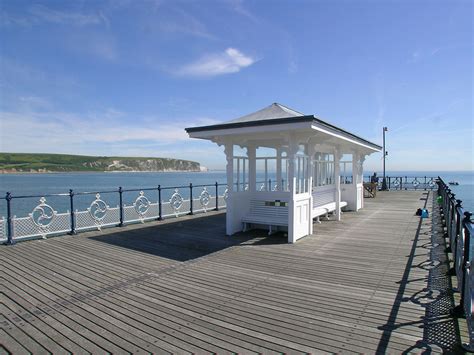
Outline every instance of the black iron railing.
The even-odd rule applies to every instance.
[[[226,184],[215,183],[209,184],[174,186],[134,189],[125,189],[121,188],[110,190],[78,192],[71,189],[66,193],[15,196],[8,191],[3,199],[6,204],[6,217],[0,218],[0,242],[7,244],[13,244],[19,240],[65,234],[75,234],[79,231],[97,229],[153,220],[161,220],[166,217],[179,216],[226,208],[227,190]],[[16,217],[15,212],[25,214],[30,211],[26,216]],[[31,199],[36,203],[31,207]],[[20,201],[30,200],[27,204]]]
[[[453,315],[460,317],[465,317],[467,321],[469,337],[469,344],[464,344],[465,350],[474,351],[474,326],[473,311],[472,307],[474,292],[474,274],[471,269],[473,255],[472,251],[474,234],[473,227],[473,223],[471,219],[472,213],[464,209],[461,200],[457,199],[455,195],[439,176],[437,180],[438,186],[438,202],[442,209],[442,213],[445,229],[445,236],[449,242],[448,252],[451,252],[453,261],[453,268],[450,270],[451,274],[456,276],[458,288],[454,291],[460,291],[460,301],[453,311]]]
[[[436,177],[424,176],[386,176],[387,189],[392,190],[433,190],[437,188]],[[372,182],[372,176],[364,176],[364,182]],[[382,186],[382,178],[378,177],[378,186],[381,190]]]

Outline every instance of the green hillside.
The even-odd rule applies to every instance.
[[[72,172],[89,171],[93,172],[114,171],[200,171],[200,164],[193,161],[165,158],[137,157],[118,157],[90,156],[55,154],[50,154],[10,153],[0,153],[0,172],[4,173],[15,172]]]

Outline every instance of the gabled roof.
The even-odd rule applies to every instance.
[[[278,103],[274,103],[269,106],[250,114],[222,123],[224,124],[259,121],[273,119],[305,116],[304,114],[289,108],[285,106]]]
[[[307,128],[316,127],[329,133],[344,138],[342,139],[351,140],[360,144],[366,145],[375,150],[380,150],[382,147],[356,135],[322,120],[312,115],[307,115],[287,107],[278,103],[273,104],[255,112],[223,123],[207,126],[185,128],[187,133],[196,138],[201,138],[208,139],[206,132],[237,129],[252,127],[292,124],[298,124],[305,123],[309,125]],[[199,136],[200,132],[206,136]]]

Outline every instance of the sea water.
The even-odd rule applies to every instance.
[[[168,200],[177,187],[179,193],[186,199],[189,195],[189,184],[198,185],[209,185],[205,187],[211,194],[215,194],[215,182],[222,184],[219,188],[219,195],[225,191],[226,176],[225,171],[213,171],[211,172],[155,172],[77,173],[25,174],[0,174],[0,216],[6,216],[6,202],[4,198],[7,191],[14,196],[36,196],[25,198],[13,198],[12,203],[12,214],[19,217],[28,215],[39,203],[39,196],[43,195],[61,193],[67,194],[71,188],[76,192],[93,192],[87,195],[75,195],[74,200],[74,209],[85,210],[95,198],[96,192],[101,192],[101,198],[111,207],[117,206],[119,197],[117,192],[119,185],[124,189],[137,189],[152,188],[144,194],[153,202],[158,199],[158,184],[162,187],[170,187],[162,190],[162,201]],[[385,175],[397,177],[434,177],[441,176],[446,183],[450,181],[457,181],[460,185],[451,187],[457,198],[462,199],[465,210],[474,211],[474,172],[441,172],[403,171],[390,171]],[[59,212],[65,212],[70,209],[69,195],[46,197],[46,202]],[[138,196],[139,191],[123,193],[123,202],[128,205],[132,204]],[[198,197],[204,187],[195,187],[193,191],[193,198]],[[257,179],[264,180],[263,174],[258,174]],[[367,172],[363,175],[371,176],[373,172]]]

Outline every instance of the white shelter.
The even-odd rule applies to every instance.
[[[264,109],[225,123],[207,126],[185,128],[190,137],[210,140],[225,147],[227,162],[227,182],[228,188],[226,230],[228,235],[244,230],[249,226],[267,227],[270,233],[276,229],[288,229],[288,242],[292,243],[313,232],[313,220],[329,213],[335,213],[337,221],[341,219],[341,208],[356,211],[363,207],[363,163],[366,155],[382,150],[380,146],[321,120],[312,115],[306,115],[274,102]]]

